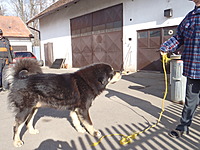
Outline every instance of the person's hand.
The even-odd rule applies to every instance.
[[[166,53],[168,52],[160,51],[161,56],[168,54]]]

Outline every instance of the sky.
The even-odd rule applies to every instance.
[[[0,5],[4,7],[6,10],[5,15],[10,16],[15,16],[15,14],[13,13],[11,5],[9,5],[9,0],[1,0],[0,3]]]
[[[13,11],[12,4],[11,5],[10,0],[0,0],[0,6],[3,6],[6,10],[5,15],[8,16],[16,16],[15,12]],[[46,0],[47,3],[52,3],[53,0]],[[55,2],[57,1],[59,0],[55,0]]]

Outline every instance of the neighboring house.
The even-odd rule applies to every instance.
[[[41,53],[46,65],[50,65],[56,58],[65,58],[69,67],[79,67],[98,62],[105,62],[111,64],[115,69],[119,70],[123,69],[132,71],[143,70],[161,70],[161,66],[159,50],[160,44],[174,34],[177,26],[188,12],[194,8],[194,3],[187,0],[59,0],[26,23],[29,24],[39,18],[41,38]]]
[[[25,23],[18,17],[14,16],[0,16],[0,29],[2,29],[3,33],[4,36],[7,37],[10,41],[11,46],[12,46],[14,51],[31,51],[32,53],[32,45],[31,38],[33,38],[33,37],[30,31],[27,27]]]

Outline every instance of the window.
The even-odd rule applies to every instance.
[[[150,37],[160,37],[160,33],[161,33],[160,29],[158,30],[156,30],[150,31]]]
[[[149,31],[150,35],[149,42],[149,48],[159,48],[160,46],[161,41],[160,43],[161,37],[161,29],[157,29],[155,30],[151,30]]]
[[[143,31],[145,32],[140,32],[139,31],[138,36],[139,40],[141,38],[147,38],[148,36],[148,31]]]
[[[138,32],[138,47],[143,48],[149,47],[148,46],[148,31],[140,31],[142,32]]]

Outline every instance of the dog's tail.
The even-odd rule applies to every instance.
[[[13,68],[13,77],[18,79],[22,79],[26,78],[30,75],[35,74],[42,73],[42,71],[37,60],[28,58],[24,59],[22,59],[17,62]]]

